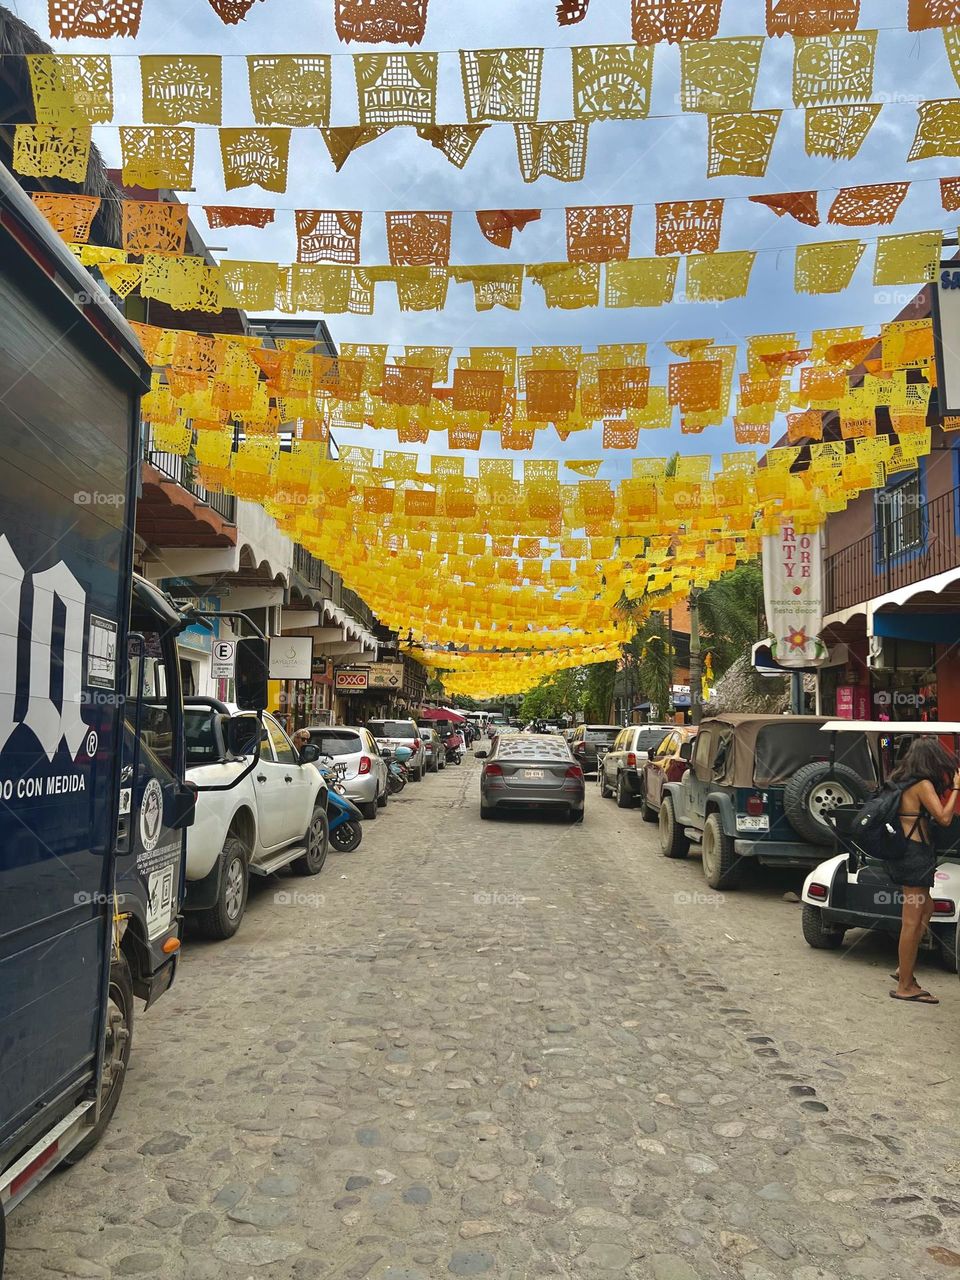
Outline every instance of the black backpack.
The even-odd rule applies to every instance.
[[[904,834],[899,818],[900,805],[903,792],[921,779],[911,778],[897,783],[887,783],[869,799],[865,803],[854,818],[850,831],[851,837],[862,851],[872,858],[887,861],[894,860],[900,855]]]

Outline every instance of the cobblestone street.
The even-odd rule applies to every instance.
[[[903,1278],[945,1275],[960,1264],[960,1189],[954,1080],[960,988],[955,977],[924,967],[925,978],[944,1002],[937,1008],[896,1006],[887,996],[894,944],[870,939],[846,956],[812,952],[800,938],[799,907],[782,899],[795,880],[762,876],[724,900],[706,890],[697,859],[672,864],[659,856],[655,828],[600,797],[590,782],[584,825],[534,820],[479,822],[476,763],[471,758],[393,799],[353,855],[332,855],[316,880],[277,876],[255,891],[242,930],[227,944],[188,940],[177,986],[137,1024],[132,1069],[117,1115],[101,1146],[84,1163],[47,1181],[10,1219],[9,1280],[45,1277],[266,1278],[274,1280],[418,1280],[446,1275],[620,1277],[657,1280]]]

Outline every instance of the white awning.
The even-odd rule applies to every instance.
[[[960,734],[960,723],[955,722],[917,721],[863,721],[842,719],[829,721],[820,726],[822,732],[874,732],[889,735],[904,733],[931,735]]]
[[[872,634],[872,625],[873,613],[886,606],[898,606],[902,605],[917,595],[925,593],[940,593],[948,587],[960,581],[960,567],[955,567],[942,573],[921,580],[874,598],[867,603],[868,634]]]

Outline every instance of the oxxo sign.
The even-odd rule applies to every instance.
[[[87,600],[85,591],[63,561],[32,576],[32,611],[24,617],[24,592],[25,572],[5,535],[0,535],[0,752],[18,726],[14,713],[21,628],[29,638],[29,696],[23,725],[31,730],[51,763],[62,741],[66,743],[72,758],[78,757],[89,731],[81,718],[82,690],[82,661]],[[50,695],[54,665],[53,640],[54,608],[58,601],[63,612],[63,650],[56,655],[57,667],[62,666],[62,695],[59,709]]]
[[[338,670],[335,675],[335,690],[342,692],[351,692],[366,691],[369,686],[369,678],[366,670]]]

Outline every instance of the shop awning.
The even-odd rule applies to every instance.
[[[960,565],[928,578],[922,579],[872,599],[867,603],[868,625],[868,633],[872,633],[869,623],[876,612],[888,606],[901,606],[917,596],[926,593],[939,594],[952,585],[960,583]]]
[[[460,723],[464,722],[466,718],[460,713],[452,709],[444,708],[426,707],[421,710],[420,718],[429,721],[443,721],[456,723]]]
[[[803,672],[808,671],[812,672],[829,667],[844,665],[848,660],[848,647],[843,643],[830,647],[826,661],[807,667],[783,667],[778,664],[772,654],[769,639],[752,645],[751,662],[760,675],[771,677],[781,677],[796,671]]]

